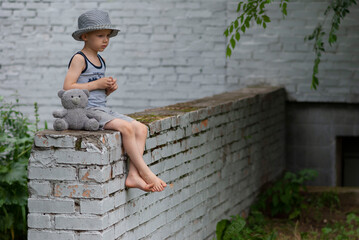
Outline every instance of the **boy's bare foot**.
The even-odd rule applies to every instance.
[[[164,181],[157,177],[154,173],[150,172],[148,174],[144,174],[140,175],[143,176],[143,180],[147,183],[149,183],[154,184],[152,188],[152,191],[160,192],[164,190],[164,189],[167,185]]]
[[[148,192],[153,191],[153,189],[154,183],[148,184],[138,175],[133,174],[129,174],[126,179],[125,184],[126,187],[131,188],[138,188],[144,191]]]

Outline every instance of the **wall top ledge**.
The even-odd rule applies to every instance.
[[[134,113],[127,115],[147,125],[162,119],[181,115],[201,109],[209,107],[213,107],[231,102],[252,98],[260,95],[264,95],[278,91],[284,91],[284,88],[280,87],[266,86],[260,85],[249,87],[230,92],[226,92],[208,97],[186,102],[179,103],[162,107],[147,109],[143,111]],[[103,130],[99,131],[86,131],[68,130],[64,131],[44,130],[36,133],[36,137],[44,136],[48,136],[52,138],[62,138],[63,136],[67,136],[75,138],[89,138],[93,137],[97,138],[109,134],[113,134],[114,131]]]
[[[266,94],[278,91],[284,91],[284,88],[264,85],[258,85],[240,89],[235,91],[227,92],[191,101],[179,103],[162,107],[147,109],[143,111],[131,114],[127,114],[131,117],[147,125],[152,122],[165,118],[184,114],[190,112],[209,107],[212,107],[224,104],[238,100],[252,98],[259,95],[266,95]]]

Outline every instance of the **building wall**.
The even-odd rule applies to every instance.
[[[340,174],[342,170],[341,162],[337,146],[339,137],[359,137],[359,108],[358,104],[333,103],[287,103],[286,108],[286,120],[287,124],[286,129],[286,162],[288,170],[295,171],[306,168],[311,168],[317,170],[319,174],[318,178],[311,183],[314,185],[325,185],[332,186],[341,185],[341,178]]]
[[[124,185],[127,172],[126,163],[127,158],[121,147],[121,137],[119,132],[107,131],[69,131],[57,132],[48,130],[37,133],[28,166],[29,189],[28,240],[47,239],[67,239],[71,240],[94,239],[98,240],[131,239],[214,239],[217,221],[238,214],[246,214],[262,185],[279,177],[285,166],[285,93],[282,88],[260,88],[244,89],[194,101],[137,113],[133,116],[148,123],[149,130],[144,159],[154,173],[167,182],[168,186],[162,193],[148,193],[135,189],[126,189]]]
[[[98,8],[109,12],[113,23],[119,26],[121,30],[119,36],[112,39],[110,45],[103,54],[108,66],[107,75],[118,79],[119,90],[110,97],[108,104],[117,111],[127,113],[194,99],[260,83],[285,86],[290,101],[333,102],[358,102],[358,85],[359,75],[357,69],[359,61],[358,47],[359,7],[355,6],[343,22],[338,36],[339,42],[326,54],[320,67],[320,86],[318,91],[310,90],[312,64],[314,57],[311,45],[303,41],[304,35],[309,34],[320,19],[329,1],[291,1],[288,6],[288,17],[283,21],[277,2],[269,6],[268,14],[272,20],[266,30],[256,28],[248,31],[242,38],[230,60],[225,58],[226,40],[222,33],[235,16],[236,2],[220,0],[198,0],[194,1],[174,0],[169,1],[159,0],[147,1],[143,0],[129,1],[89,0],[84,1],[64,0],[36,0],[31,1],[19,0],[13,1],[5,0],[0,2],[0,95],[10,99],[15,99],[11,95],[18,92],[21,103],[27,104],[22,109],[33,117],[33,102],[39,102],[41,120],[52,122],[51,112],[61,106],[56,93],[62,86],[68,62],[73,53],[81,49],[82,44],[73,40],[71,34],[76,28],[77,17],[87,9]]]
[[[265,30],[257,27],[246,32],[227,65],[228,82],[238,82],[238,86],[244,86],[249,84],[266,83],[285,86],[289,101],[308,102],[340,102],[355,103],[359,102],[358,87],[359,73],[358,69],[359,61],[359,6],[354,4],[349,13],[343,21],[338,32],[338,43],[332,47],[328,46],[327,40],[324,39],[326,51],[321,60],[319,67],[319,89],[315,91],[310,89],[314,58],[313,43],[304,41],[305,36],[311,34],[318,23],[323,21],[323,14],[330,1],[313,1],[304,0],[300,1],[289,1],[288,6],[288,15],[284,20],[279,8],[279,3],[273,3],[270,7],[268,13],[272,20]],[[329,33],[330,16],[328,16],[324,30]]]

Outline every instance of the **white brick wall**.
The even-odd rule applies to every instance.
[[[312,43],[304,42],[304,36],[311,34],[314,28],[323,18],[323,13],[329,2],[320,0],[312,1],[291,1],[288,5],[288,15],[284,21],[277,3],[272,5],[269,9],[268,14],[271,18],[272,22],[268,24],[266,30],[259,28],[251,29],[242,36],[240,42],[228,63],[228,76],[233,82],[237,81],[240,87],[250,84],[265,83],[285,86],[290,101],[309,102],[342,102],[359,103],[358,85],[359,43],[358,33],[357,29],[359,25],[359,6],[355,5],[342,23],[338,35],[338,44],[331,48],[326,44],[327,53],[322,57],[322,61],[319,67],[319,74],[320,84],[317,92],[310,89],[313,64],[315,55],[312,50]],[[228,16],[229,20],[233,18],[235,12],[231,11]],[[234,9],[232,4],[228,4],[229,9]],[[328,17],[328,24],[331,18]]]
[[[91,8],[98,8],[109,11],[113,23],[122,29],[118,37],[112,39],[109,47],[103,54],[108,66],[107,75],[117,77],[120,89],[110,97],[108,104],[117,111],[127,113],[207,96],[257,83],[266,83],[285,86],[290,100],[307,101],[358,102],[358,84],[359,76],[357,68],[359,62],[358,53],[358,26],[359,6],[353,7],[352,12],[342,24],[339,36],[339,44],[324,57],[320,69],[320,91],[314,92],[309,89],[313,56],[310,46],[303,41],[303,36],[311,32],[328,1],[293,1],[288,6],[288,18],[283,21],[276,3],[270,7],[269,15],[273,18],[267,29],[253,29],[243,36],[231,60],[225,59],[225,50],[226,40],[222,32],[234,16],[233,2],[221,0],[213,1],[202,0],[186,1],[175,0],[170,2],[158,0],[114,1],[69,0],[60,2],[56,0],[42,1],[0,1],[0,95],[13,100],[12,94],[19,92],[21,103],[27,104],[21,109],[33,118],[33,102],[38,102],[40,107],[40,118],[49,122],[51,127],[53,119],[51,113],[61,105],[56,92],[61,89],[69,60],[73,53],[81,49],[82,43],[72,40],[71,33],[75,30],[78,15]]]
[[[126,156],[121,153],[119,132],[98,132],[71,131],[64,132],[46,131],[36,133],[35,143],[29,163],[29,192],[28,239],[71,239],[75,240],[90,239],[196,239],[213,239],[217,222],[223,218],[246,211],[263,184],[277,177],[284,170],[284,117],[285,93],[283,89],[264,87],[236,91],[194,101],[136,113],[134,117],[159,115],[164,114],[170,117],[148,123],[149,131],[144,158],[154,172],[168,183],[168,187],[161,193],[146,193],[136,189],[125,189],[124,185],[126,170]],[[95,151],[90,145],[97,142]],[[82,158],[76,153],[81,153],[87,157]],[[93,161],[98,158],[102,161]]]

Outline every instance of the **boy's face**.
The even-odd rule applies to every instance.
[[[82,38],[89,47],[96,51],[103,52],[109,43],[109,37],[112,31],[113,30],[105,29],[103,30],[97,30],[86,33],[82,35]]]

